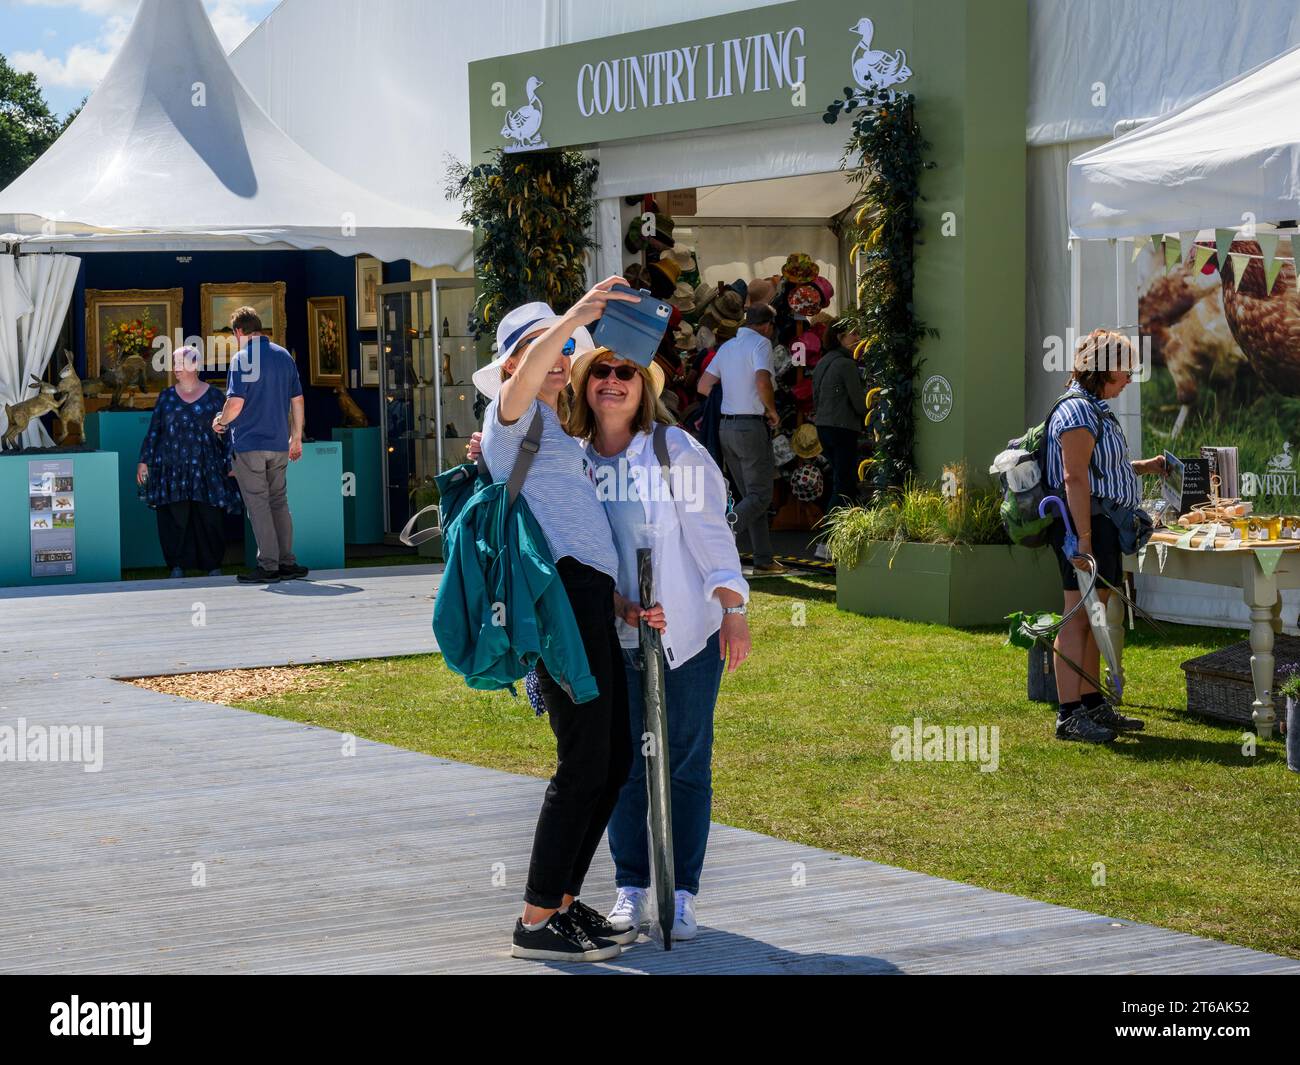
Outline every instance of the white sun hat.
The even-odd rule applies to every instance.
[[[515,351],[521,341],[530,335],[544,331],[561,320],[547,303],[535,302],[513,309],[502,318],[497,330],[497,353],[492,362],[476,370],[472,376],[473,385],[488,399],[496,398],[502,386],[501,369]],[[575,328],[572,337],[575,355],[596,348],[590,333],[584,326]]]

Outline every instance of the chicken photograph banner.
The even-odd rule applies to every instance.
[[[1238,495],[1254,503],[1255,514],[1300,514],[1300,341],[1300,302],[1290,238],[1225,239],[1216,248],[1215,240],[1203,240],[1177,254],[1148,245],[1139,262],[1139,324],[1152,364],[1149,379],[1142,384],[1141,405],[1144,447],[1153,454],[1165,449],[1182,458],[1201,458],[1203,448],[1237,448]]]

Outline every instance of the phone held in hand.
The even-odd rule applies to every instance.
[[[667,329],[672,311],[671,305],[657,299],[645,290],[638,291],[622,285],[614,285],[612,291],[638,296],[637,301],[609,301],[593,335],[596,346],[608,348],[622,358],[649,367]]]

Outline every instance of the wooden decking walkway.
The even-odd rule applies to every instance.
[[[319,574],[314,581],[253,590],[222,579],[69,588],[45,595],[0,591],[0,724],[103,726],[103,770],[93,774],[74,764],[0,762],[0,905],[7,933],[0,940],[0,972],[552,972],[558,969],[508,958],[508,931],[517,912],[542,782],[363,741],[345,758],[339,733],[123,685],[111,677],[429,652],[434,570],[404,568]],[[1300,962],[908,872],[718,825],[712,834],[700,907],[702,936],[666,954],[647,940],[602,969],[641,972],[1043,973],[1300,972]],[[612,896],[611,865],[602,848],[587,896],[602,905]]]

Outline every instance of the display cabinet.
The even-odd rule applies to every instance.
[[[474,282],[469,279],[436,279],[379,286],[378,342],[380,350],[382,407],[381,426],[386,534],[393,537],[419,507],[417,499],[427,494],[437,474],[463,462],[470,435],[479,428],[471,377],[478,364],[477,347],[468,327],[474,300]]]

